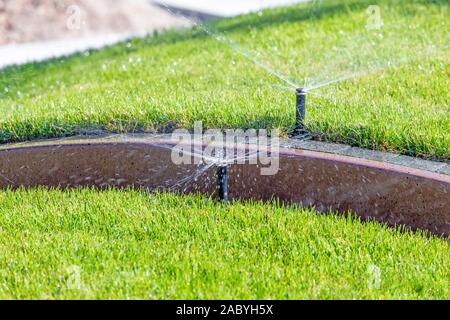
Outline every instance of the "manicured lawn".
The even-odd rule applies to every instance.
[[[283,206],[279,204],[239,203],[224,205],[197,196],[153,195],[138,191],[38,190],[0,191],[0,298],[68,298],[285,299],[323,298],[352,299],[448,299],[449,259],[449,242],[432,236],[387,227],[377,223],[362,223],[355,218],[317,214],[314,210]],[[340,77],[371,71],[358,77],[312,90],[308,98],[307,129],[318,138],[360,146],[446,161],[450,160],[450,53],[448,49],[448,1],[330,0],[317,7],[306,4],[212,22],[208,27],[224,34],[252,56],[302,85],[312,88]],[[133,131],[169,131],[179,127],[192,128],[195,121],[203,121],[204,128],[278,128],[287,135],[293,131],[295,116],[293,90],[287,91],[284,83],[242,56],[206,35],[202,28],[166,32],[144,39],[136,39],[102,50],[50,61],[0,70],[0,143],[69,135],[100,130],[116,132]],[[380,30],[366,30],[368,5],[379,5],[384,25]]]
[[[240,203],[225,206],[197,196],[180,196],[129,191],[104,191],[79,190],[69,191],[20,190],[0,192],[0,298],[145,298],[170,298],[181,299],[200,298],[275,299],[332,298],[341,299],[366,298],[427,299],[448,299],[449,243],[444,240],[385,227],[376,223],[361,223],[353,218],[330,215],[318,215],[310,210],[282,206],[278,204]]]
[[[417,1],[356,0],[352,1],[323,1],[319,8],[304,4],[213,22],[208,27],[224,34],[255,57],[303,85],[305,81],[309,87],[338,78],[370,69],[375,71],[362,76],[315,90],[309,95],[307,129],[323,139],[371,148],[396,151],[405,154],[442,160],[450,160],[450,97],[448,17],[448,0]],[[294,93],[278,88],[285,84],[240,55],[205,34],[201,27],[191,30],[167,32],[145,39],[136,39],[105,50],[0,71],[0,142],[6,142],[74,134],[95,129],[114,131],[169,131],[177,127],[192,128],[195,121],[204,121],[204,127],[225,128],[278,128],[287,134],[294,128]],[[384,25],[380,30],[366,30],[368,5],[378,5]]]

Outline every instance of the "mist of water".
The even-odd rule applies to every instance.
[[[254,55],[250,54],[249,50],[244,49],[238,44],[232,41],[228,38],[221,34],[217,32],[213,31],[204,24],[198,21],[196,21],[182,14],[171,9],[168,4],[162,1],[158,1],[167,11],[173,15],[177,16],[188,21],[197,27],[217,41],[225,45],[235,52],[239,54],[255,64],[280,80],[287,84],[291,87],[295,89],[299,87],[299,86],[285,75],[276,70],[270,66],[257,59],[256,59]]]
[[[417,52],[418,48],[410,48],[407,35],[399,44],[397,33],[402,30],[394,30],[395,26],[389,26],[390,33],[385,34],[374,32],[368,32],[364,28],[355,35],[343,33],[338,35],[338,42],[333,48],[323,54],[322,61],[316,58],[315,50],[305,50],[310,56],[300,58],[304,63],[296,64],[293,69],[289,59],[289,70],[295,70],[302,68],[300,72],[311,77],[304,76],[302,81],[288,76],[272,66],[258,58],[261,54],[247,48],[231,40],[223,34],[213,30],[206,25],[172,9],[163,0],[159,3],[171,14],[190,22],[211,37],[266,71],[286,84],[285,86],[273,84],[266,85],[274,90],[291,91],[301,87],[309,92],[345,81],[365,76],[372,73],[410,61],[411,57],[407,51],[413,49]],[[416,32],[415,36],[422,38],[424,43],[423,47],[428,48],[433,47],[433,43],[425,43],[430,38],[429,34]],[[309,39],[308,43],[301,42],[302,46],[306,45],[312,49],[315,48],[315,42],[326,41],[328,36],[326,34],[324,39]],[[311,20],[318,10],[318,3],[314,1],[311,5]],[[418,58],[416,53],[413,58]],[[295,46],[291,49],[295,51]],[[303,82],[302,86],[298,84]]]

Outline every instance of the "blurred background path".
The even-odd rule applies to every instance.
[[[195,12],[199,12],[204,14],[208,14],[213,16],[224,17],[228,16],[228,17],[251,12],[266,8],[292,4],[303,1],[300,0],[160,0],[172,7]],[[158,4],[158,0],[153,1]]]
[[[160,3],[168,4],[173,10],[178,11],[198,19],[206,19],[216,17],[227,17],[271,7],[290,4],[301,0],[161,0],[161,2],[144,0],[0,0],[0,68],[11,65],[44,60],[54,57],[59,57],[91,49],[96,49],[122,41],[134,36],[143,36],[156,30],[175,28],[189,27],[190,23],[184,19],[170,14]]]

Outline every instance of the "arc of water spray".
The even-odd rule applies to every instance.
[[[201,148],[195,147],[187,154],[192,157],[197,157],[203,160],[202,161],[193,173],[171,185],[167,190],[175,190],[180,187],[184,188],[189,183],[196,180],[203,174],[213,167],[217,167],[217,173],[218,195],[220,200],[225,202],[228,200],[227,181],[227,167],[234,163],[238,163],[242,161],[250,161],[257,158],[261,152],[258,151],[246,153],[241,156],[236,155],[228,156],[224,158],[222,154],[216,157],[206,156]],[[168,146],[164,146],[162,147],[173,151],[172,147]],[[187,152],[187,150],[183,150],[183,152]]]
[[[389,67],[398,67],[404,64],[408,63],[413,59],[428,57],[432,54],[445,50],[449,48],[448,44],[447,46],[436,46],[431,49],[426,50],[420,54],[413,57],[407,56],[397,59],[393,61],[387,61],[377,66],[367,68],[367,69],[356,72],[351,73],[343,74],[334,79],[329,80],[320,82],[310,85],[305,85],[305,89],[310,93],[310,92],[330,85],[348,80],[357,78],[365,76],[370,74],[376,72],[383,70]]]
[[[247,51],[243,49],[237,44],[224,36],[207,28],[202,22],[195,21],[184,15],[171,9],[168,4],[163,1],[158,1],[168,12],[183,19],[187,20],[197,26],[203,31],[217,41],[225,45],[237,53],[241,55],[269,73],[274,76],[281,80],[290,86],[295,90],[300,87],[285,75],[277,71],[271,67],[264,63],[260,61],[253,56]]]

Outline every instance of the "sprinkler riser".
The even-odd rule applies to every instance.
[[[226,202],[228,201],[228,170],[227,166],[219,166],[217,169],[217,187],[218,197],[219,201]]]
[[[296,90],[296,125],[295,129],[296,133],[304,133],[305,131],[304,123],[306,115],[306,91],[300,88]]]

